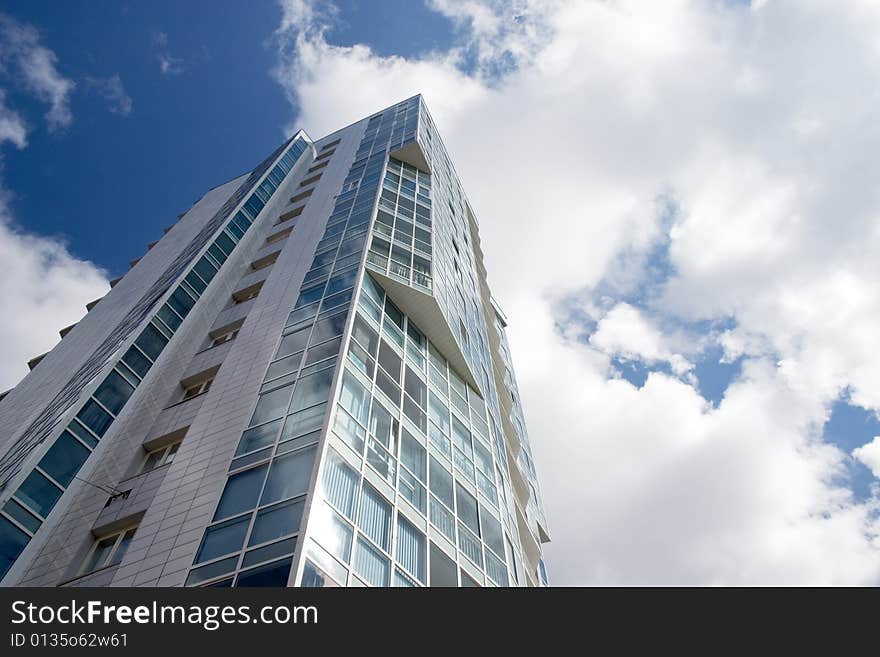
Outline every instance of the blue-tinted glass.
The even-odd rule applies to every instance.
[[[26,506],[42,516],[46,517],[62,494],[61,490],[35,469],[25,480],[16,492],[15,497]]]
[[[102,437],[113,421],[113,417],[98,405],[95,401],[90,399],[77,415],[77,418],[82,421],[84,425],[94,432],[97,436]]]
[[[84,428],[82,424],[73,419],[66,429],[80,438],[84,442],[92,448],[96,447],[98,442],[95,437]]]
[[[264,394],[260,396],[250,422],[251,427],[282,417],[286,413],[292,390],[292,384]]]
[[[173,311],[170,305],[166,302],[157,313],[158,318],[162,320],[167,327],[172,331],[176,331],[182,323],[182,319],[177,313]]]
[[[248,199],[244,206],[249,213],[255,219],[264,206],[263,201],[255,194]]]
[[[129,368],[142,378],[147,374],[152,363],[136,348],[132,345],[122,359]]]
[[[185,281],[198,293],[201,294],[206,288],[206,282],[201,279],[196,272],[192,271],[185,277]]]
[[[19,556],[29,541],[27,534],[18,528],[5,518],[0,517],[0,577],[4,576],[14,562]]]
[[[234,236],[235,238],[240,240],[244,235],[244,231],[240,227],[236,225],[234,221],[230,221],[226,226],[226,230]]]
[[[218,247],[216,243],[214,243],[208,248],[208,252],[221,266],[227,258],[227,254],[223,250]]]
[[[61,485],[67,487],[88,457],[92,453],[69,433],[64,431],[40,461],[39,466]]]
[[[283,587],[287,585],[288,578],[291,566],[292,558],[286,558],[286,559],[261,566],[240,574],[236,582],[236,587]]]
[[[228,256],[232,251],[235,245],[232,239],[226,234],[221,232],[215,240],[214,244],[224,251]]]
[[[195,303],[195,300],[180,287],[177,287],[168,299],[168,303],[181,317],[185,317],[191,309]]]
[[[218,269],[204,256],[195,264],[194,269],[205,282],[209,283],[216,274]]]
[[[256,504],[268,465],[263,465],[229,477],[214,516],[214,520],[225,518],[253,508]]]
[[[155,361],[168,341],[154,326],[148,324],[135,343],[148,358]]]
[[[256,545],[297,532],[302,518],[304,500],[300,499],[292,502],[283,503],[260,511],[257,515],[249,541],[249,545]]]
[[[32,532],[36,532],[41,525],[41,521],[33,515],[23,506],[11,498],[3,507],[3,511],[23,526]]]
[[[188,576],[185,583],[188,587],[221,575],[234,571],[237,563],[237,557],[232,557],[192,570]]]
[[[238,551],[242,547],[250,519],[249,515],[238,519],[210,527],[206,531],[196,558],[195,563],[199,563]]]
[[[114,371],[112,371],[97,389],[93,396],[115,415],[119,413],[135,389],[121,375]]]
[[[271,467],[261,499],[261,504],[266,504],[290,498],[307,491],[314,460],[315,449],[310,448],[276,459],[272,462]]]
[[[281,419],[249,429],[243,433],[236,451],[236,455],[244,454],[273,444],[280,428]]]

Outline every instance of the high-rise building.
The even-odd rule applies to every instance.
[[[3,585],[50,586],[535,586],[547,584],[540,547],[549,535],[505,336],[505,317],[489,291],[475,216],[423,100],[417,95],[314,142],[301,130],[253,170],[206,193],[97,301],[50,352],[31,361],[32,371],[0,401],[0,569]]]

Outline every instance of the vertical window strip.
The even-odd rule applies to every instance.
[[[242,235],[252,223],[248,221],[245,227],[245,221],[236,214],[226,223],[217,238],[213,241],[209,251],[214,248],[224,255],[219,265],[212,262],[212,257],[205,255],[192,266],[186,274],[180,274],[183,279],[168,298],[175,298],[178,302],[177,309],[169,303],[164,304],[160,309],[159,313],[165,312],[165,318],[180,317],[180,322],[171,321],[178,326],[168,326],[167,322],[159,320],[158,312],[149,325],[133,343],[143,343],[143,339],[150,326],[164,327],[165,331],[157,329],[164,339],[163,344],[157,344],[155,335],[150,338],[153,348],[146,352],[141,346],[133,354],[142,354],[146,359],[145,368],[138,372],[142,379],[163,350],[168,341],[180,325],[183,319],[201,295],[204,289],[200,292],[190,283],[185,280],[195,272],[196,281],[203,281],[206,288],[210,280],[204,281],[196,270],[198,266],[205,272],[205,265],[201,264],[203,259],[206,265],[213,265],[215,272],[211,274],[211,279],[238,241],[235,232],[229,227],[234,225],[241,229]],[[121,411],[127,401],[140,381],[125,377],[131,386],[131,391],[120,390],[118,383],[116,387],[116,399],[119,406],[114,414],[94,396],[90,397],[86,404],[92,404],[91,416],[99,423],[94,428],[85,423],[86,429],[98,439],[104,435],[113,421]],[[3,577],[29,541],[28,537],[24,542],[14,541],[14,549],[0,559],[0,578]],[[296,160],[305,151],[306,142],[301,138],[297,138],[288,150],[286,155],[297,150]],[[96,390],[96,394],[106,386],[110,385],[111,377],[119,375],[114,367],[102,383]],[[55,499],[47,503],[43,517],[49,514],[60,498],[60,493]],[[15,496],[24,495],[22,488],[28,480],[26,479],[15,493]],[[82,461],[75,469],[71,475],[72,479],[86,461]],[[258,188],[252,194],[246,205],[257,196]],[[0,526],[0,538],[5,538],[6,533]],[[75,420],[69,427],[80,426]],[[277,185],[271,184],[271,192],[275,191]],[[76,417],[84,416],[82,408]],[[106,413],[106,419],[101,419],[101,412]],[[125,361],[121,360],[117,364],[121,368],[126,366],[120,364]],[[63,433],[56,438],[56,442],[65,434]],[[277,163],[273,171],[280,170]],[[62,487],[61,491],[62,495],[66,488]],[[130,348],[126,355],[132,353]],[[18,529],[10,523],[13,528]]]

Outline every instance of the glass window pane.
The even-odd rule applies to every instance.
[[[399,383],[401,379],[401,372],[402,360],[384,340],[380,342],[378,357],[378,362],[395,381]]]
[[[235,453],[236,456],[260,449],[273,444],[277,435],[281,424],[281,419],[246,430],[242,435]]]
[[[424,482],[426,471],[426,450],[410,433],[405,427],[402,431],[400,455],[401,463],[420,479]]]
[[[424,383],[408,365],[406,369],[405,390],[420,407],[427,408],[427,388]]]
[[[435,459],[431,456],[430,463],[430,490],[451,509],[454,508],[453,499],[453,488],[452,475]]]
[[[135,343],[151,360],[155,361],[168,341],[154,326],[148,324]]]
[[[106,432],[114,418],[98,405],[95,401],[90,399],[83,407],[76,417],[81,421],[98,436],[102,437]]]
[[[233,571],[237,563],[237,557],[233,557],[192,570],[189,574],[184,585],[189,586],[194,585]]]
[[[39,466],[61,485],[67,487],[88,457],[91,452],[68,432],[64,432],[55,442],[39,463]]]
[[[16,492],[15,497],[29,508],[42,516],[46,517],[60,497],[63,491],[56,486],[35,469],[24,481]]]
[[[397,553],[397,559],[399,563],[423,583],[425,583],[426,551],[426,539],[424,534],[402,516],[398,516]]]
[[[328,506],[322,503],[315,511],[313,538],[332,554],[346,563],[350,561],[353,534],[353,528]]]
[[[306,434],[321,428],[326,409],[326,404],[321,404],[295,413],[288,416],[285,422],[281,440],[286,440],[290,438]]]
[[[122,359],[136,374],[142,378],[147,374],[151,366],[151,362],[135,347],[131,346]]]
[[[405,499],[424,515],[426,511],[426,494],[424,486],[412,475],[407,470],[400,470],[398,484],[398,488],[401,496]]]
[[[252,569],[241,573],[238,577],[235,584],[236,587],[285,587],[287,584],[292,561],[292,556],[288,558]]]
[[[42,524],[40,520],[12,498],[3,507],[3,511],[14,519],[20,524],[33,533],[37,531]]]
[[[310,325],[306,327],[285,335],[282,339],[276,354],[275,358],[278,359],[303,350],[307,343],[311,328]]]
[[[333,367],[301,378],[297,382],[295,391],[290,406],[289,412],[293,413],[302,409],[327,400],[332,379]]]
[[[0,577],[4,576],[14,562],[20,555],[29,541],[28,535],[17,527],[6,518],[0,517]]]
[[[401,388],[386,374],[381,370],[377,371],[376,381],[377,387],[384,392],[395,406],[399,406],[401,401]]]
[[[317,344],[337,336],[342,335],[345,323],[348,313],[342,312],[327,318],[318,320],[314,326],[314,332],[310,341],[311,344]]]
[[[262,465],[229,477],[214,516],[214,520],[225,518],[253,508],[256,504],[268,465]]]
[[[194,563],[201,563],[221,556],[239,551],[242,547],[250,520],[250,514],[240,518],[207,528]]]
[[[291,555],[295,550],[297,541],[295,537],[280,541],[247,551],[242,561],[242,567],[244,568],[272,559],[276,559],[282,556]]]
[[[135,388],[125,380],[121,375],[114,371],[112,371],[97,389],[93,396],[99,401],[113,414],[117,415],[133,392]]]
[[[374,399],[372,405],[372,411],[370,423],[370,430],[373,436],[377,438],[381,444],[394,454],[396,451],[396,446],[398,422],[378,400]]]
[[[292,502],[283,503],[275,506],[260,510],[257,515],[248,544],[252,546],[298,532],[303,512],[304,500],[300,499]]]
[[[390,550],[389,542],[391,523],[391,506],[377,490],[364,482],[358,525],[365,534],[381,547],[386,550]]]
[[[260,396],[252,417],[250,422],[250,426],[258,425],[268,421],[277,419],[282,417],[286,412],[293,388],[292,384],[269,392]]]
[[[339,351],[341,343],[341,337],[334,339],[315,346],[310,347],[306,358],[305,365],[309,365],[337,355]]]
[[[389,586],[390,573],[390,565],[388,559],[361,538],[358,541],[358,547],[355,562],[355,571],[368,583],[377,587],[385,587]]]
[[[439,548],[435,544],[431,543],[430,552],[430,586],[435,587],[458,587],[457,570],[455,562],[451,559]]]
[[[260,504],[265,504],[286,499],[305,492],[308,488],[315,452],[315,448],[310,448],[275,459],[272,463]]]
[[[375,357],[379,340],[377,332],[358,314],[355,318],[352,333],[353,337],[368,351],[370,355]]]
[[[480,514],[482,522],[483,538],[487,545],[499,555],[504,556],[504,542],[502,529],[500,523],[487,511],[483,509],[481,504],[481,510]]]
[[[323,477],[323,489],[325,497],[337,508],[350,517],[353,517],[357,498],[359,474],[352,468],[334,451],[329,450]]]
[[[343,377],[340,399],[340,405],[362,424],[366,426],[369,407],[370,395],[366,388],[350,372],[346,371]]]
[[[99,540],[93,550],[86,562],[84,567],[83,572],[90,572],[105,565],[115,545],[117,539],[116,535]]]
[[[480,534],[479,524],[476,499],[466,490],[460,484],[456,484],[456,496],[458,517],[464,522],[466,526],[479,536]]]

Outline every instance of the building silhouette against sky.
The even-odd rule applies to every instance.
[[[6,586],[337,586],[534,586],[547,584],[540,547],[549,537],[505,334],[505,317],[488,288],[475,216],[423,100],[417,95],[314,142],[301,130],[255,169],[207,192],[98,300],[52,351],[31,361],[32,372],[0,401],[0,573]]]

